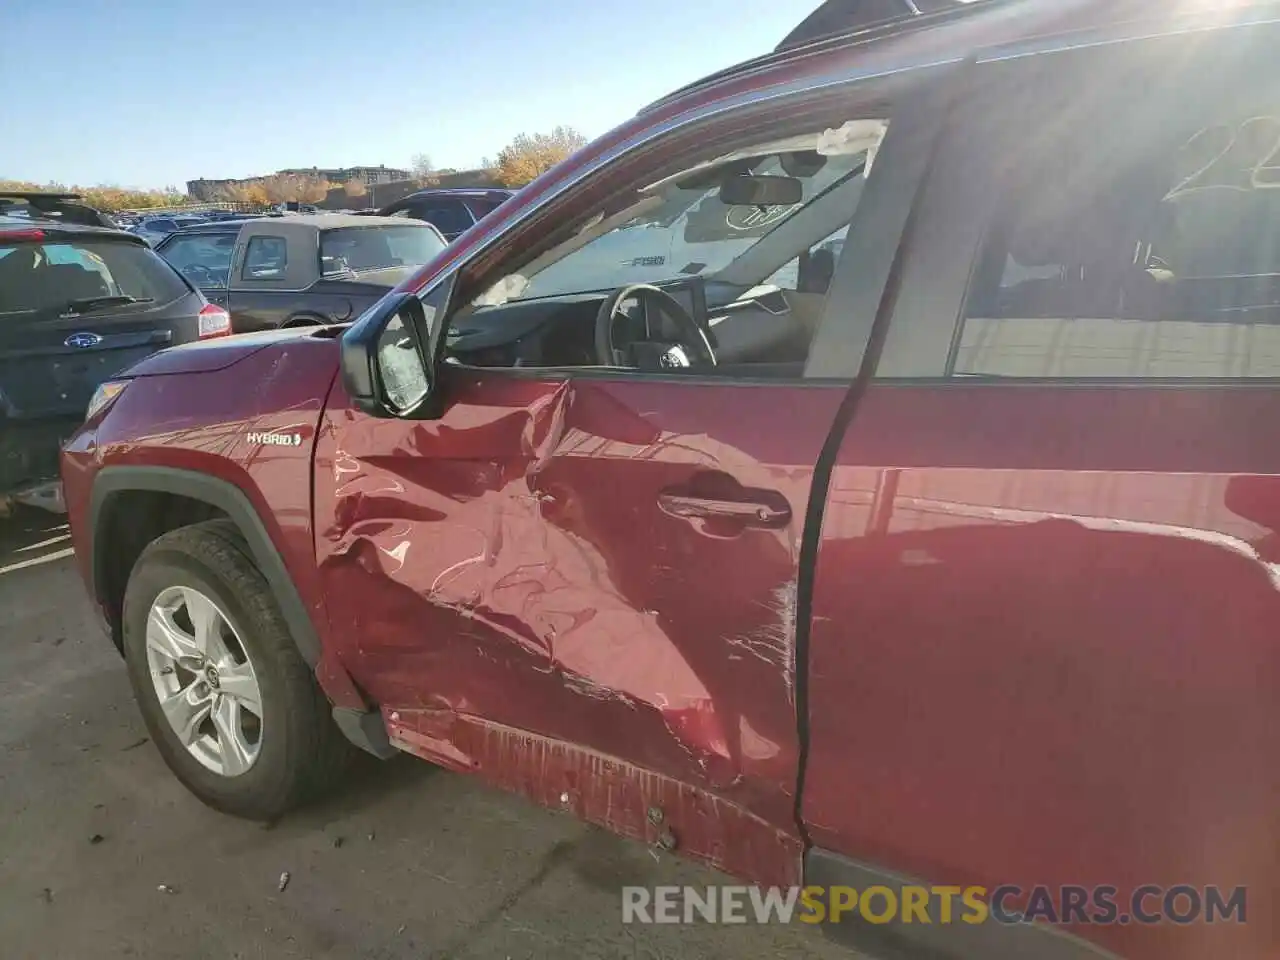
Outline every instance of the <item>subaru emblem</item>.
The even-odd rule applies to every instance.
[[[98,345],[102,342],[103,337],[97,334],[88,332],[80,332],[67,337],[63,344],[69,347],[83,349],[87,349]]]

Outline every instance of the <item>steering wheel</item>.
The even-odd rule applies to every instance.
[[[706,334],[686,308],[666,291],[650,284],[632,284],[620,288],[608,297],[601,306],[597,316],[595,335],[597,362],[604,366],[630,366],[657,372],[671,371],[694,366],[695,358],[702,365],[716,367],[716,356]],[[670,317],[681,328],[682,338],[675,341],[634,341],[619,348],[614,341],[613,330],[616,321],[622,314],[622,304],[634,298]]]

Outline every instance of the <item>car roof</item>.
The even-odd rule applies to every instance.
[[[402,198],[404,200],[434,196],[443,196],[487,198],[493,198],[497,196],[509,197],[515,194],[514,189],[497,187],[455,187],[451,188],[440,187],[436,188],[427,188],[417,191]]]
[[[829,0],[770,52],[720,71],[677,90],[640,110],[640,118],[660,111],[668,116],[711,101],[806,80],[816,75],[872,60],[891,71],[952,61],[1039,40],[1121,28],[1126,25],[1159,33],[1178,30],[1181,25],[1213,19],[1224,24],[1280,8],[1278,0],[1197,0],[1192,4],[1154,4],[1147,0],[972,0],[934,12],[915,14],[868,26],[852,12],[847,31],[827,23],[817,27],[812,22],[835,2],[849,8],[849,0]]]
[[[977,0],[824,0],[797,25],[774,49],[781,52],[805,44],[864,29],[884,27],[892,23],[906,21],[922,16],[972,7]]]
[[[251,216],[234,219],[228,218],[195,222],[181,227],[173,234],[222,233],[234,233],[245,223],[264,218]]]
[[[400,218],[334,213],[317,213],[286,216],[280,219],[286,223],[314,226],[318,229],[331,229],[349,227],[366,227],[379,224],[397,226],[418,226],[417,221]]]
[[[257,233],[270,234],[274,231],[297,232],[297,227],[321,231],[354,227],[363,228],[380,225],[403,227],[430,227],[430,225],[399,217],[384,217],[373,215],[322,213],[278,216],[250,216],[240,219],[201,222],[182,227],[169,236],[184,236],[204,234],[226,234],[237,233],[246,225],[251,224],[258,228]]]

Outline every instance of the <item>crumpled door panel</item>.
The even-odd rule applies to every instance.
[[[651,808],[681,848],[743,874],[794,880],[800,847],[794,811],[798,745],[794,685],[795,609],[799,546],[814,465],[844,391],[842,387],[752,386],[611,379],[533,380],[449,370],[448,410],[436,421],[375,420],[332,402],[317,458],[317,546],[327,599],[344,667],[383,709],[398,744],[453,768],[466,769],[629,835],[655,839]]]

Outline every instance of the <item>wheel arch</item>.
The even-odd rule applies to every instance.
[[[320,639],[300,594],[259,513],[243,490],[226,480],[202,473],[170,467],[148,466],[104,467],[93,481],[88,520],[90,589],[96,601],[106,609],[113,609],[111,585],[122,577],[126,582],[136,556],[122,558],[112,550],[113,537],[108,536],[126,511],[132,495],[151,494],[179,498],[187,504],[188,523],[220,516],[232,521],[276,597],[302,658],[314,669],[319,662],[322,650]],[[126,559],[129,569],[121,570],[120,559]],[[112,624],[113,634],[117,633],[117,624]]]

